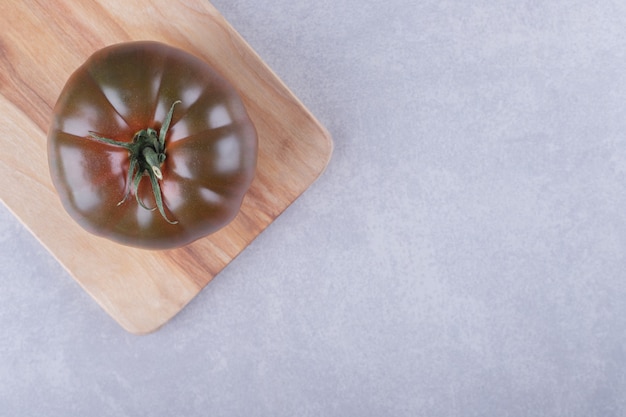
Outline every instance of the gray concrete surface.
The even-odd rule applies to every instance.
[[[626,416],[626,24],[626,3],[619,1],[353,1],[268,0],[263,2],[215,1],[215,5],[331,132],[335,142],[335,154],[324,176],[176,317],[156,334],[141,337],[127,334],[102,311],[4,207],[0,213],[0,416],[408,416]]]

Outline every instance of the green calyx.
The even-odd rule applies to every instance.
[[[121,205],[126,201],[132,190],[135,195],[137,203],[145,209],[152,211],[157,209],[163,218],[170,224],[177,224],[178,221],[169,220],[165,214],[162,196],[159,182],[163,177],[160,169],[166,158],[165,147],[165,138],[171,122],[175,105],[181,103],[180,99],[173,103],[158,133],[152,128],[141,130],[135,134],[132,142],[122,142],[99,136],[93,132],[89,132],[90,138],[99,142],[127,149],[129,153],[129,165],[124,198],[117,205]],[[155,201],[157,207],[149,208],[140,199],[137,191],[140,183],[144,176],[149,176]]]

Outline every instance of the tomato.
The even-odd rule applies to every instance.
[[[257,158],[257,134],[242,101],[232,85],[202,60],[184,51],[160,43],[143,41],[112,45],[96,52],[70,76],[56,103],[48,136],[48,159],[52,180],[64,207],[72,218],[88,231],[121,244],[150,249],[165,249],[183,246],[214,232],[226,225],[237,215],[254,176]]]

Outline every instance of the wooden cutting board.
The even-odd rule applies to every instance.
[[[0,5],[0,141],[2,148],[0,159],[0,199],[62,264],[83,288],[124,328],[132,333],[143,334],[156,330],[176,314],[217,274],[306,189],[323,172],[332,152],[332,141],[328,133],[207,0],[1,0]],[[259,140],[259,157],[256,177],[237,218],[225,228],[210,236],[180,249],[164,251],[149,251],[122,246],[84,232],[64,211],[50,180],[46,152],[46,136],[53,106],[68,76],[95,51],[107,45],[130,40],[156,40],[181,48],[204,59],[228,79],[239,91],[258,132]]]

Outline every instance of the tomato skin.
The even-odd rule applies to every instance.
[[[67,212],[88,231],[122,244],[149,249],[167,249],[183,246],[222,228],[236,216],[255,173],[258,148],[256,131],[239,96],[232,86],[206,63],[183,51],[160,43],[143,41],[118,44],[99,50],[71,75],[56,103],[48,136],[48,160],[53,183]],[[182,102],[175,107],[165,142],[166,158],[161,167],[162,177],[160,185],[166,215],[179,223],[170,225],[157,210],[150,211],[138,204],[133,195],[118,205],[126,193],[130,154],[126,149],[89,139],[90,132],[121,142],[132,142],[134,135],[143,129],[152,128],[158,132],[172,104],[178,100]],[[155,198],[148,177],[143,177],[136,194],[147,207],[155,207]]]

